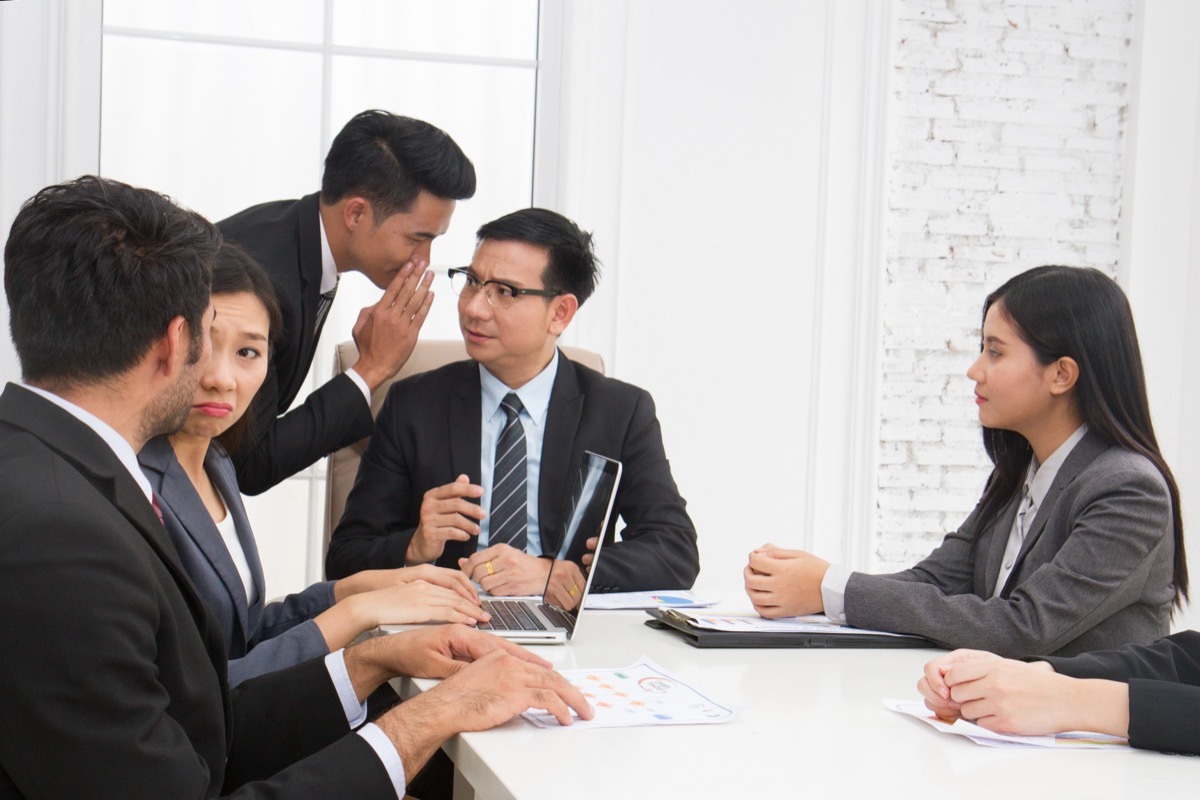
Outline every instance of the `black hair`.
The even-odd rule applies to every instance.
[[[252,257],[239,247],[228,242],[223,242],[218,252],[212,278],[212,294],[214,298],[219,295],[248,293],[254,295],[268,312],[270,349],[273,356],[273,346],[282,334],[282,316],[272,281],[266,272]],[[236,452],[253,432],[256,406],[252,401],[239,420],[216,438],[228,453]]]
[[[1018,274],[988,296],[983,306],[983,318],[994,305],[1001,311],[1044,366],[1062,357],[1072,358],[1080,368],[1073,399],[1090,432],[1106,442],[1143,455],[1159,470],[1168,486],[1173,520],[1175,605],[1179,608],[1188,596],[1189,585],[1178,487],[1157,443],[1151,419],[1143,369],[1135,326],[1128,300],[1118,284],[1099,270],[1046,265]],[[1017,432],[983,427],[983,443],[994,467],[980,505],[980,520],[995,517],[1023,485],[1023,478],[1033,454],[1030,443]]]
[[[203,349],[202,315],[208,307],[212,268],[220,238],[215,226],[194,212],[180,208],[162,194],[97,176],[84,176],[72,181],[44,188],[24,204],[13,223],[4,251],[4,287],[10,311],[10,330],[25,381],[57,389],[93,384],[123,373],[137,363],[157,339],[165,335],[172,318],[183,317],[189,332],[189,363],[195,363]]]
[[[468,199],[475,194],[476,176],[472,163],[449,135],[429,123],[379,110],[366,110],[354,116],[335,137],[326,158],[321,190],[321,200],[330,205],[352,195],[360,195],[371,203],[376,226],[395,213],[408,211],[422,190],[446,200]]]
[[[592,234],[584,231],[563,215],[543,208],[526,208],[506,215],[481,226],[477,233],[478,241],[518,241],[547,248],[548,262],[543,274],[545,288],[575,295],[580,306],[591,296],[598,282],[600,263],[594,254]]]

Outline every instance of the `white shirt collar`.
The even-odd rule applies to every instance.
[[[493,375],[481,364],[479,366],[481,379],[482,401],[485,418],[490,422],[499,410],[500,403],[509,392],[516,393],[530,418],[539,428],[543,425],[548,412],[548,406],[556,376],[560,356],[557,347],[550,363],[534,378],[517,390],[511,389]]]
[[[320,207],[318,203],[318,219],[322,252],[322,273],[319,294],[325,294],[332,290],[338,283],[339,277],[336,264],[330,247],[323,219],[320,213]]]
[[[1037,508],[1041,506],[1042,502],[1054,481],[1060,468],[1074,448],[1087,433],[1088,427],[1086,422],[1073,432],[1047,459],[1045,463],[1039,465],[1035,455],[1031,460],[1026,477],[1026,483],[1029,487],[1029,491],[1033,507]]]
[[[103,439],[143,492],[149,502],[152,497],[152,490],[148,480],[139,467],[136,454],[129,442],[107,423],[84,409],[55,394],[40,388],[24,384],[19,384],[24,388],[55,404],[87,426]]]

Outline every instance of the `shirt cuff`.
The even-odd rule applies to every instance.
[[[342,705],[349,726],[352,730],[363,724],[367,717],[367,703],[359,701],[346,667],[343,649],[338,649],[325,657],[325,664]]]
[[[371,404],[371,392],[367,383],[355,369],[351,367],[344,372],[355,384],[361,391],[369,408]]]
[[[845,611],[845,593],[849,578],[852,572],[844,567],[834,564],[830,564],[821,584],[821,591],[825,615],[832,620],[842,623],[847,623]]]
[[[406,785],[406,776],[403,764],[394,745],[383,731],[373,723],[369,723],[357,732],[372,748],[376,752],[391,780],[398,799],[405,797]]]

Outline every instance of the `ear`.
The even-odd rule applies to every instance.
[[[1077,362],[1071,357],[1061,357],[1047,367],[1050,384],[1049,388],[1052,395],[1061,396],[1069,394],[1075,387],[1079,377],[1079,368]]]
[[[373,224],[373,211],[370,203],[366,198],[359,196],[352,196],[343,202],[342,217],[347,230],[352,231],[366,224]]]
[[[571,322],[579,306],[577,298],[574,294],[564,294],[552,299],[552,312],[548,332],[556,336],[561,335]]]
[[[161,379],[168,382],[176,381],[181,371],[186,367],[190,341],[187,323],[182,316],[177,316],[170,321],[165,332],[153,345],[142,363],[150,368],[155,379]]]

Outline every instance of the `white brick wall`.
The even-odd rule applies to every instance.
[[[883,294],[883,365],[875,569],[899,569],[920,559],[970,513],[990,468],[982,447],[967,368],[978,352],[979,314],[986,293],[1017,272],[1045,263],[1093,266],[1113,273],[1117,264],[1123,118],[1128,101],[1134,0],[900,0],[893,105],[886,278]]]

